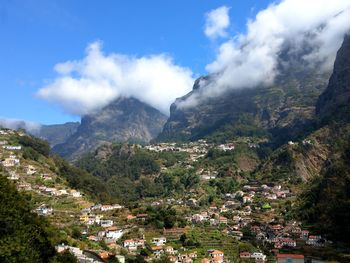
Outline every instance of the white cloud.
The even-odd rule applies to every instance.
[[[230,25],[229,12],[230,8],[226,6],[223,6],[213,10],[206,14],[206,20],[205,27],[204,31],[206,36],[212,39],[214,39],[218,37],[223,37],[227,36],[227,34],[226,30],[229,26]]]
[[[40,131],[41,127],[41,125],[37,123],[33,122],[16,119],[8,118],[0,118],[0,127],[17,130],[18,129],[24,129],[28,132],[34,134]]]
[[[134,57],[118,54],[103,54],[101,50],[101,42],[94,42],[88,46],[86,57],[81,60],[64,62],[56,65],[55,70],[59,76],[46,86],[40,89],[37,93],[39,97],[62,106],[67,112],[80,115],[88,114],[105,106],[114,100],[119,97],[133,97],[150,105],[168,115],[170,105],[176,98],[185,94],[191,90],[193,82],[192,73],[190,69],[175,65],[171,57],[161,54],[142,57]]]
[[[345,33],[350,31],[350,0],[345,0],[283,0],[273,4],[258,13],[255,18],[248,21],[246,33],[233,36],[218,48],[216,59],[205,67],[214,80],[202,91],[202,96],[210,96],[224,92],[229,89],[246,88],[271,84],[278,73],[278,59],[282,49],[288,45],[291,53],[303,51],[305,47],[313,47],[310,51],[302,56],[306,65],[316,65],[321,70],[327,71],[332,68],[336,53],[342,42]],[[193,98],[190,105],[194,105]]]

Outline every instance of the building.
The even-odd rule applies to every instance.
[[[104,228],[108,227],[112,227],[113,225],[113,220],[100,220],[100,224],[102,228],[103,226]]]
[[[5,167],[12,167],[18,164],[19,164],[20,160],[19,162],[19,159],[6,158],[3,162],[2,160],[2,165]]]
[[[107,239],[111,239],[116,240],[122,237],[123,233],[123,230],[122,229],[118,229],[115,227],[110,227],[106,229],[106,237]]]
[[[71,190],[70,193],[72,196],[72,197],[77,198],[83,197],[82,196],[80,192],[75,190]]]
[[[145,240],[141,239],[128,239],[130,240],[125,240],[123,243],[124,248],[126,248],[130,251],[134,251],[138,249],[144,248],[145,246]]]
[[[254,258],[255,262],[265,262],[266,258],[266,255],[262,254],[264,253],[259,252],[255,252],[251,254],[251,258]]]
[[[210,262],[217,263],[223,263],[224,261],[224,253],[222,251],[216,250],[210,250],[209,253],[210,258]]]
[[[3,146],[2,145],[3,149],[10,150],[21,150],[21,146],[15,146],[5,145],[7,146]]]
[[[35,210],[37,213],[38,214],[44,216],[51,215],[53,213],[53,209],[46,206],[46,205],[42,205]]]
[[[165,237],[156,237],[158,238],[154,238],[152,239],[152,243],[156,245],[157,246],[163,246],[167,241]]]
[[[151,248],[153,255],[157,258],[162,254],[164,253],[163,248],[160,246],[155,246]]]
[[[251,253],[249,252],[241,252],[240,254],[240,258],[250,258],[251,257]]]

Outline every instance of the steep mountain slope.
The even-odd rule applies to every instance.
[[[328,87],[318,100],[316,110],[319,117],[327,121],[332,120],[350,120],[350,35],[347,35],[339,51],[338,50],[337,58],[334,65],[334,71],[330,79]]]
[[[28,201],[28,196],[18,192],[15,187],[15,185],[3,176],[4,172],[2,167],[0,165],[0,196],[1,200],[0,207],[0,261],[4,263],[17,262],[67,262],[77,262],[74,257],[65,258],[55,252],[54,245],[51,241],[53,231],[47,220],[40,217],[30,211],[30,205]]]
[[[284,180],[288,179],[292,182],[309,181],[323,173],[323,169],[327,166],[330,159],[336,158],[342,150],[341,146],[346,140],[348,132],[349,124],[346,124],[350,119],[350,37],[346,36],[342,45],[338,52],[334,65],[334,70],[330,79],[327,87],[317,100],[316,114],[313,126],[305,132],[300,134],[299,141],[290,143],[279,148],[270,155],[268,159],[259,169],[259,173],[264,178],[270,180],[271,178]]]
[[[321,119],[321,123],[327,123],[329,127],[338,130],[327,135],[327,139],[332,142],[331,149],[332,154],[323,165],[319,176],[313,178],[306,187],[299,200],[299,214],[301,218],[310,223],[319,231],[324,231],[331,238],[347,242],[350,242],[350,228],[348,223],[350,219],[350,164],[350,105],[350,37],[346,36],[342,46],[338,52],[334,67],[334,71],[330,80],[327,88],[320,97],[317,104],[317,114]]]
[[[0,132],[0,141],[5,144],[0,149],[0,166],[4,166],[3,171],[9,172],[17,182],[26,184],[45,185],[47,184],[52,186],[53,182],[57,187],[72,188],[78,189],[84,192],[90,198],[100,201],[104,201],[108,199],[107,192],[104,184],[97,178],[84,171],[73,166],[58,156],[50,156],[50,147],[47,142],[20,131],[16,131],[7,129]],[[15,146],[14,150],[10,148]],[[0,175],[2,174],[0,170]]]
[[[319,129],[308,135],[302,140],[291,142],[276,149],[258,169],[257,173],[262,180],[269,181],[287,181],[293,184],[295,184],[308,181],[320,175],[328,160],[337,154],[339,141],[335,138],[343,139],[346,133],[343,126],[326,126]]]
[[[192,91],[172,104],[170,110],[170,117],[165,125],[163,130],[158,139],[166,141],[169,140],[193,140],[215,134],[219,133],[230,134],[231,138],[235,136],[243,136],[266,135],[266,133],[271,133],[282,140],[295,135],[300,128],[304,129],[303,125],[313,118],[314,114],[314,106],[318,97],[325,88],[330,75],[330,73],[319,73],[315,70],[307,67],[297,61],[290,62],[288,57],[281,58],[281,66],[283,61],[288,61],[288,68],[280,67],[280,73],[273,85],[266,87],[247,88],[228,91],[220,96],[202,97],[194,107],[183,107],[183,102],[190,98],[202,93],[211,81],[212,76],[199,78],[195,83]],[[225,135],[220,137],[227,139]]]
[[[62,242],[68,242],[72,237],[72,223],[77,224],[72,219],[79,217],[81,208],[91,207],[90,198],[100,202],[107,200],[102,197],[108,195],[100,180],[79,169],[72,166],[60,158],[49,156],[50,147],[46,142],[21,132],[7,129],[0,129],[0,140],[2,144],[0,150],[0,262],[78,262],[70,253],[56,254],[54,246]]]
[[[62,124],[46,125],[42,125],[38,131],[34,133],[34,135],[42,139],[46,140],[50,143],[51,147],[53,147],[58,144],[64,143],[68,138],[76,132],[80,124],[79,122],[69,122]]]
[[[87,152],[97,148],[101,144],[113,142],[147,142],[158,135],[162,128],[166,120],[166,116],[161,113],[157,110],[133,98],[120,98],[115,101],[101,110],[93,114],[87,115],[82,118],[81,124],[73,135],[68,138],[66,142],[55,146],[52,150],[65,158],[73,159]]]
[[[315,177],[305,186],[304,190],[299,199],[298,212],[300,218],[312,225],[314,229],[320,232],[326,233],[330,239],[350,242],[350,227],[348,223],[350,219],[350,146],[350,125],[346,125],[341,128],[344,136],[335,138],[337,142],[337,146],[333,151],[333,155],[325,162],[320,174],[320,176]]]

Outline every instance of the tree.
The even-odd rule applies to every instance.
[[[51,227],[45,219],[38,216],[30,211],[30,206],[23,194],[18,193],[13,183],[6,179],[4,176],[0,175],[0,258],[0,262],[4,263],[27,262],[48,262],[55,257],[55,251],[53,246],[50,241],[53,237],[47,233],[56,233],[50,230]],[[60,262],[57,256],[54,262]],[[5,173],[0,171],[0,174]]]

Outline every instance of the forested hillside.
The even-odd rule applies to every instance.
[[[55,229],[43,218],[31,212],[32,207],[27,200],[30,196],[18,192],[12,182],[5,178],[5,171],[0,167],[0,224],[0,261],[6,263],[28,262],[32,263],[47,262],[55,263],[76,262],[75,258],[69,254],[56,254],[54,247],[55,242],[59,241]]]

